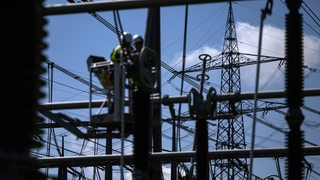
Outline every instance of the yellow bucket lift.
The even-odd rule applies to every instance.
[[[108,113],[99,113],[95,115],[92,115],[92,109],[90,105],[90,126],[97,129],[100,128],[105,127],[105,128],[120,132],[121,130],[121,126],[123,125],[125,126],[124,130],[126,135],[131,134],[133,129],[133,116],[129,113],[125,113],[124,107],[125,107],[124,97],[125,93],[125,68],[119,63],[115,64],[111,61],[107,61],[104,57],[94,56],[90,55],[87,60],[88,70],[90,73],[90,81],[92,81],[92,73],[96,76],[106,92],[108,103]],[[92,92],[90,92],[90,104],[92,101]],[[121,123],[124,122],[124,124]]]
[[[105,89],[112,89],[113,87],[111,76],[111,71],[113,71],[113,62],[111,61],[106,61],[104,57],[92,56],[91,54],[87,60],[88,71],[94,73],[94,74],[98,79],[102,85]]]

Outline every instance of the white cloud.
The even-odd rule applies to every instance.
[[[201,47],[188,53],[186,56],[186,62],[185,67],[189,67],[200,62],[199,55],[203,54],[207,54],[211,56],[214,56],[220,53],[221,53],[221,51],[214,48],[207,46],[209,45],[205,45]],[[178,70],[181,69],[182,65],[182,53],[180,52],[178,53],[176,53],[171,64],[171,66]]]
[[[261,55],[284,58],[285,54],[285,30],[268,24],[263,27],[262,45],[261,48]],[[260,90],[275,89],[284,89],[284,76],[285,64],[282,64],[281,69],[279,66],[280,60],[275,62],[265,63],[260,63],[260,73],[259,78]],[[248,53],[258,55],[259,36],[260,27],[251,25],[251,24],[244,22],[239,22],[236,24],[236,28],[239,52],[244,53]],[[320,58],[320,39],[314,36],[308,35],[304,35],[304,63],[310,67],[315,67],[319,56]],[[188,53],[186,57],[186,67],[189,67],[200,62],[199,55],[203,54],[207,54],[214,56],[221,53],[221,50],[207,45],[205,45],[200,48]],[[251,65],[251,66],[241,67],[241,74],[242,86],[247,87],[249,91],[252,91],[255,86],[257,65]],[[172,63],[170,63],[173,68],[180,70],[182,63],[182,53],[180,52],[175,54]],[[257,57],[248,57],[254,60],[258,60]],[[217,47],[222,45],[216,45]]]
[[[306,65],[310,64],[311,66],[315,64],[318,66],[319,66],[320,48],[320,39],[314,36],[310,35],[305,35],[307,36],[304,36],[303,44],[304,50],[304,61]]]
[[[261,51],[261,55],[265,55],[285,58],[285,30],[269,25],[264,25]],[[245,53],[258,54],[259,28],[258,26],[253,26],[247,23],[239,22],[237,25],[237,36],[239,44],[239,51]],[[259,83],[262,90],[265,88],[270,89],[284,89],[284,78],[285,74],[282,71],[285,70],[285,63],[282,67],[280,71],[278,68],[279,63],[278,62],[274,63],[267,63],[261,64]],[[304,64],[311,68],[315,68],[319,65],[317,63],[320,56],[320,39],[314,36],[305,34],[303,38]],[[254,87],[255,79],[253,75],[255,76],[256,72],[256,65],[249,68],[245,68],[245,71],[241,70],[241,75],[242,81],[250,88]],[[310,73],[310,69],[305,69],[305,73]]]
[[[265,25],[263,31],[261,50],[261,55],[265,55],[270,56],[284,58],[284,30],[274,27],[270,25]],[[259,39],[259,35],[260,27],[251,25],[240,21],[237,25],[237,35],[239,48],[239,52],[244,53],[249,53],[253,54],[258,55]],[[276,88],[283,88],[283,74],[278,68],[279,61],[272,63],[261,63],[260,65],[259,84],[261,89],[272,86],[276,86]],[[243,84],[247,86],[251,91],[255,86],[257,65],[253,65],[249,67],[242,68],[241,72],[241,76]],[[252,59],[257,61],[259,57],[254,57],[257,59]]]

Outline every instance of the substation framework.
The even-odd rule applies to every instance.
[[[133,1],[96,2],[95,2],[46,7],[46,15],[68,14],[97,11],[105,11],[117,9],[124,9],[145,8],[156,9],[162,6],[184,5],[187,2],[178,0],[159,0],[155,1],[143,0],[137,0]],[[155,151],[150,154],[150,160],[156,160],[158,166],[162,163],[171,163],[174,161],[186,162],[193,158],[197,157],[198,163],[200,165],[209,160],[216,160],[219,165],[225,163],[224,159],[247,158],[250,156],[250,150],[246,149],[218,150],[214,151],[203,151],[207,156],[199,156],[199,150],[191,152],[175,152],[167,153],[161,152],[161,147],[156,147]],[[230,111],[229,102],[240,102],[243,100],[253,100],[254,98],[263,99],[282,98],[287,97],[289,103],[293,101],[294,106],[289,106],[289,112],[299,111],[299,100],[290,100],[295,93],[290,91],[291,96],[286,92],[279,91],[259,92],[256,98],[254,93],[248,93],[238,92],[234,93],[222,90],[222,94],[212,94],[212,96],[207,96],[207,101],[209,104],[219,102],[226,107],[222,107],[221,111]],[[299,157],[307,155],[320,155],[320,146],[306,147],[301,147],[297,154],[291,151],[293,145],[298,145],[289,143],[288,148],[268,149],[256,149],[253,151],[254,157],[289,157],[289,163],[298,165],[289,165],[288,174],[289,178],[302,176],[300,167],[302,167],[300,159],[294,161],[292,157]],[[108,164],[116,165],[120,163],[119,159],[121,159],[119,155],[101,155],[97,156],[77,157],[66,157],[40,158],[39,161],[42,167],[82,166],[95,166],[99,165],[104,166]],[[68,109],[75,109],[91,107],[101,107],[102,101],[82,102],[49,103],[41,105],[40,110],[46,114],[49,110]],[[161,104],[167,105],[177,103],[190,103],[191,96],[184,96],[170,97],[166,96],[162,97],[160,95],[161,90],[159,90],[158,95],[151,100],[151,104],[155,104],[154,111],[161,115],[160,108]],[[301,85],[288,83],[288,86],[295,87],[301,87],[296,97],[320,96],[320,89],[307,89],[303,90]],[[301,133],[299,128],[296,124],[292,124],[288,121],[290,127],[292,131],[288,136],[289,141],[297,137],[302,141]],[[228,0],[189,0],[188,4],[210,3],[219,2],[231,2]],[[135,164],[135,155],[123,155],[125,164]],[[207,170],[198,169],[198,178],[208,179]],[[73,128],[75,135],[86,138],[90,138],[89,134],[82,134]],[[292,11],[294,15],[287,15],[290,23],[290,16],[297,17],[297,13],[293,6],[288,6]],[[289,37],[297,35],[289,32],[292,26],[288,25],[288,31]],[[144,171],[147,164],[138,164]],[[159,48],[154,44],[148,44],[155,49]],[[161,177],[155,171],[153,177]],[[297,61],[302,60],[289,56],[290,57]],[[196,120],[204,120],[206,117],[199,118]],[[233,84],[230,84],[223,87],[227,88]],[[293,47],[288,47],[290,53]],[[203,165],[204,169],[206,169],[208,165]],[[246,178],[247,175],[243,175],[242,179]],[[295,119],[289,115],[287,118]],[[290,75],[291,70],[289,69],[288,72]],[[291,76],[287,74],[289,80]],[[241,77],[235,79],[239,81]],[[158,121],[162,117],[157,117]],[[288,68],[292,68],[289,64]],[[299,54],[295,57],[300,57]],[[129,105],[129,102],[124,103]],[[158,33],[156,29],[154,29]]]

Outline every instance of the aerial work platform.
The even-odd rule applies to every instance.
[[[124,102],[125,92],[125,66],[119,63],[115,63],[106,60],[102,57],[90,55],[87,60],[87,64],[90,75],[90,98],[89,102],[90,114],[90,126],[93,128],[89,131],[92,133],[99,132],[99,129],[106,129],[109,131],[113,131],[121,133],[122,129],[126,135],[133,134],[134,118],[129,109],[129,112],[125,112]],[[93,115],[92,112],[92,108],[91,104],[92,100],[92,94],[93,92],[91,84],[92,84],[92,73],[96,76],[103,87],[105,91],[107,105],[108,113],[100,113]],[[101,108],[105,107],[103,104]]]

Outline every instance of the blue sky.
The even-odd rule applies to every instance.
[[[47,59],[89,81],[89,75],[86,65],[86,60],[89,55],[104,56],[107,60],[111,51],[118,43],[117,36],[109,29],[88,13],[79,13],[64,15],[51,15],[47,17],[48,22],[45,28],[48,34],[45,40],[48,46],[44,53]],[[186,48],[187,58],[187,67],[200,62],[198,56],[204,53],[214,56],[220,54],[222,48],[228,8],[228,3],[207,3],[189,6],[187,43]],[[185,7],[181,6],[161,7],[161,60],[176,70],[181,70],[183,46],[183,39],[185,16]],[[258,42],[261,11],[266,5],[267,0],[233,2],[234,17],[236,24],[239,52],[257,54],[258,50]],[[300,9],[305,21],[304,28],[304,63],[309,67],[304,70],[305,76],[304,84],[305,88],[319,88],[320,52],[320,21],[316,18],[318,25],[306,14],[304,10]],[[285,14],[289,12],[283,1],[276,0],[273,5],[272,14],[266,17],[264,23],[262,47],[262,54],[272,56],[283,57],[285,44]],[[53,70],[53,77],[52,102],[58,102],[88,100],[89,96],[89,87],[57,70]],[[284,90],[284,74],[285,66],[278,67],[278,62],[261,64],[259,90],[263,91],[278,90]],[[119,10],[124,31],[144,35],[146,28],[146,9]],[[257,148],[285,147],[285,136],[281,133],[258,123],[255,140]],[[320,144],[318,115],[305,110],[305,124],[301,126],[305,133],[305,139],[316,144]],[[255,87],[255,77],[256,65],[241,68],[241,84],[242,92],[253,92]],[[180,94],[180,79],[176,78],[171,81],[167,81],[173,74],[162,68],[162,93],[176,96]],[[275,161],[271,158],[254,159],[255,174],[264,177],[271,174],[276,174]],[[259,114],[260,118],[279,128],[286,129],[287,125],[283,115],[275,112],[269,112],[263,115]],[[61,134],[67,135],[70,148],[78,153],[82,142],[64,129],[55,130],[57,138],[61,139]],[[89,111],[85,109],[79,110],[63,110],[62,112],[82,120],[88,120]],[[220,90],[220,71],[208,72],[210,76],[209,85]],[[245,116],[245,128],[247,144],[249,149],[252,133],[252,119]],[[182,131],[181,135],[185,137],[182,142],[182,150],[192,150],[192,135]],[[319,111],[319,97],[308,97],[304,99],[306,106]],[[318,0],[306,0],[304,1],[318,17],[320,9]],[[314,166],[314,170],[320,173],[320,156],[306,157]],[[114,26],[113,14],[111,11],[96,12]],[[46,0],[45,5],[66,4],[67,0]],[[163,136],[171,136],[171,127],[163,123]],[[171,150],[169,138],[163,137],[163,149]],[[167,107],[163,106],[163,118],[171,118]],[[86,155],[93,154],[93,145],[88,142]],[[185,83],[184,90],[186,95],[192,86]],[[130,153],[132,145],[128,142],[126,151]],[[319,179],[319,175],[311,174],[311,179]],[[105,98],[101,95],[93,97],[100,100]],[[193,123],[187,123],[189,127],[194,128]],[[277,102],[285,102],[282,98]],[[282,158],[281,163],[283,168],[284,161]],[[94,84],[100,85],[95,79]],[[309,69],[315,69],[314,73]],[[48,102],[47,98],[42,102]],[[164,173],[168,175],[166,168]],[[99,153],[105,152],[101,149]],[[119,147],[119,143],[114,145]]]

